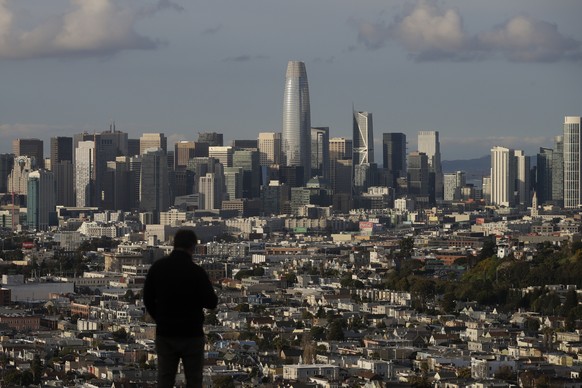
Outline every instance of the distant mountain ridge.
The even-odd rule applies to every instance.
[[[481,177],[490,174],[491,160],[491,155],[486,155],[479,158],[463,160],[446,160],[442,161],[442,169],[444,173],[450,173],[458,171],[465,171],[468,177]]]

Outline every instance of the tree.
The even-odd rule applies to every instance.
[[[35,354],[31,363],[31,370],[34,384],[39,384],[41,380],[42,370],[42,365],[41,360],[39,354]]]
[[[340,319],[335,319],[330,323],[326,339],[328,340],[344,341],[345,337],[343,329],[342,320]]]
[[[399,255],[402,258],[411,258],[413,253],[414,247],[414,240],[412,237],[408,237],[400,240],[399,245],[400,250]]]
[[[212,379],[213,387],[218,388],[235,388],[235,386],[234,381],[232,376],[214,376]]]

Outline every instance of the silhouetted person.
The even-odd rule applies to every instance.
[[[171,254],[155,262],[148,271],[144,286],[144,303],[147,311],[156,323],[156,350],[158,357],[158,387],[168,388],[174,386],[179,360],[182,359],[187,387],[202,387],[202,372],[204,360],[204,334],[203,330],[204,308],[211,309],[216,308],[218,299],[206,272],[198,265],[193,262],[192,257],[197,241],[197,235],[192,230],[180,229],[174,237],[174,248]]]

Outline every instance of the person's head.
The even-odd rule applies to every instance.
[[[176,232],[174,239],[174,249],[182,250],[186,251],[193,252],[197,244],[198,239],[194,231],[187,229],[181,229]]]

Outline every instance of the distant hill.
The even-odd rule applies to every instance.
[[[474,159],[460,160],[446,160],[442,161],[442,168],[444,173],[449,173],[459,171],[465,171],[468,177],[480,177],[485,176],[490,174],[491,160],[491,155],[487,155],[482,157]]]

